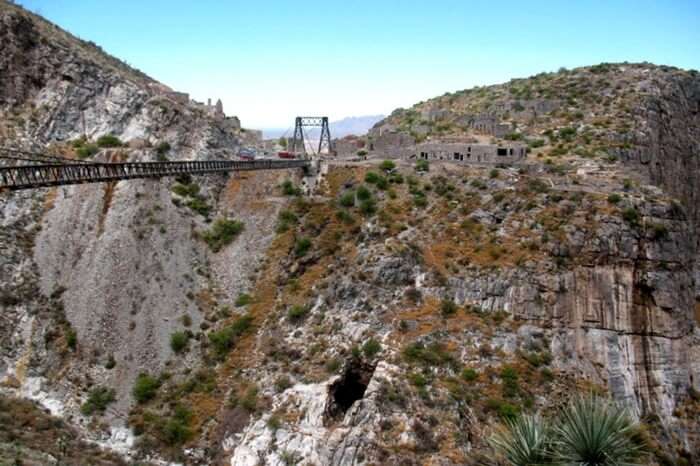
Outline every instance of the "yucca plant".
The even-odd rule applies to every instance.
[[[492,436],[489,441],[492,446],[511,466],[532,466],[550,464],[551,460],[550,450],[551,430],[547,422],[536,414],[534,415],[524,415],[505,421],[505,425]]]
[[[638,440],[638,427],[626,409],[606,399],[591,395],[577,397],[560,413],[559,420],[553,427],[553,457],[556,464],[583,466],[625,466],[642,464],[638,462],[644,453],[644,446]]]

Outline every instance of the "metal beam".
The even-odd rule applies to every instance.
[[[186,174],[203,174],[220,172],[304,168],[309,167],[309,162],[305,160],[266,160],[244,161],[215,160],[211,161],[149,162],[102,163],[66,164],[61,165],[55,164],[4,167],[0,168],[0,190],[18,190],[54,186],[101,182],[140,178],[155,178],[175,176]]]

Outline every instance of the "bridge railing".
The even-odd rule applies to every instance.
[[[0,168],[0,189],[16,190],[63,185],[121,180],[139,178],[156,178],[189,174],[202,174],[220,172],[301,168],[309,166],[309,162],[305,160],[265,160],[243,161],[214,160],[210,161],[137,162],[64,164],[63,165],[49,164],[7,167]]]

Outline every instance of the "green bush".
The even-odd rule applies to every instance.
[[[668,237],[668,231],[667,227],[663,224],[659,223],[654,223],[650,226],[652,234],[652,237],[656,240],[664,239]]]
[[[618,203],[621,201],[621,197],[619,194],[615,193],[611,193],[608,197],[607,199],[609,203],[613,204],[617,204]]]
[[[355,195],[354,191],[346,191],[340,198],[339,202],[341,206],[346,207],[353,207],[355,204]]]
[[[374,172],[371,171],[366,173],[365,178],[365,182],[371,184],[375,184],[381,177],[380,175]]]
[[[172,333],[170,339],[170,345],[172,350],[176,353],[180,353],[186,349],[188,345],[189,338],[186,332],[181,331],[177,331]]]
[[[297,240],[295,244],[294,251],[296,257],[301,257],[305,256],[308,252],[312,245],[311,240],[307,237],[302,237]]]
[[[520,408],[512,404],[496,399],[491,399],[487,401],[487,407],[491,410],[496,412],[502,419],[507,420],[513,420],[517,418],[520,413]]]
[[[76,350],[75,349],[77,345],[77,334],[74,329],[70,328],[68,328],[66,332],[66,345],[67,345],[69,349],[74,350]]]
[[[201,235],[203,239],[208,245],[213,252],[218,252],[225,246],[231,243],[244,229],[244,224],[240,221],[224,219],[217,219],[212,228]]]
[[[419,363],[426,366],[438,366],[446,364],[450,364],[454,362],[453,356],[445,349],[443,345],[435,341],[426,347],[421,343],[413,343],[404,348],[403,353],[404,358],[410,362]]]
[[[162,161],[167,160],[166,155],[170,152],[171,148],[170,144],[166,141],[162,141],[156,148],[156,153],[158,157],[158,159]]]
[[[214,352],[220,358],[226,355],[233,346],[235,342],[235,338],[240,336],[247,332],[252,327],[253,319],[251,315],[245,315],[236,319],[232,324],[227,326],[220,330],[210,332],[208,336],[210,344],[211,344]]]
[[[637,226],[639,222],[640,216],[639,212],[634,207],[628,207],[623,210],[622,215],[623,219],[628,223],[633,226]]]
[[[370,216],[376,213],[376,204],[374,200],[370,198],[371,199],[367,199],[360,202],[359,208],[362,213],[367,216]]]
[[[384,170],[385,171],[390,171],[396,168],[396,166],[394,162],[390,160],[384,160],[380,165],[380,169]]]
[[[85,159],[94,155],[99,152],[98,146],[94,144],[87,144],[76,149],[76,154],[79,159]]]
[[[354,223],[354,219],[352,215],[346,210],[340,210],[336,213],[336,217],[345,224],[347,225],[351,225]]]
[[[176,194],[183,197],[195,197],[198,195],[200,188],[198,184],[194,183],[180,184],[182,183],[177,183],[172,186],[171,190]]]
[[[373,338],[366,341],[362,348],[363,353],[367,358],[371,359],[375,356],[382,350],[382,346],[380,342]]]
[[[208,216],[211,210],[211,208],[204,199],[198,196],[188,200],[185,204],[187,207],[204,217]]]
[[[244,293],[240,293],[242,294],[239,294],[234,304],[237,307],[241,307],[245,306],[249,304],[253,301],[252,297],[248,294]]]
[[[454,315],[457,312],[458,308],[455,302],[451,299],[442,299],[440,308],[442,316],[447,317]]]
[[[276,229],[277,233],[283,233],[289,230],[291,226],[297,224],[298,218],[296,214],[289,210],[285,209],[280,212],[278,218]]]
[[[113,135],[103,135],[97,139],[97,145],[102,148],[106,148],[121,147],[123,144],[120,139]]]
[[[464,368],[462,371],[461,375],[464,380],[470,382],[475,381],[478,377],[478,373],[475,369],[471,368]]]
[[[358,200],[362,201],[371,199],[372,196],[370,191],[364,186],[360,186],[357,190],[356,195]]]
[[[157,391],[161,384],[159,380],[145,373],[140,373],[137,378],[134,386],[132,390],[132,395],[137,402],[141,404],[153,399],[156,395]]]
[[[287,196],[297,196],[301,195],[301,189],[295,186],[291,180],[285,180],[282,184],[281,186],[283,194]]]
[[[116,394],[114,389],[101,387],[96,387],[90,391],[87,401],[81,406],[81,414],[88,416],[96,413],[103,414],[108,405],[116,400]]]
[[[519,384],[518,382],[519,376],[516,370],[512,367],[508,366],[504,366],[501,371],[500,376],[502,380],[502,391],[504,396],[510,398],[517,396],[519,392]]]
[[[303,320],[307,316],[310,311],[308,306],[295,305],[290,308],[287,313],[287,318],[292,322],[297,323]]]
[[[499,177],[499,173],[500,174],[498,169],[494,168],[495,169],[491,169],[489,173],[489,178],[494,179]]]
[[[173,446],[182,444],[189,440],[193,434],[192,429],[188,426],[192,416],[191,410],[179,404],[175,409],[174,415],[167,419],[160,429],[163,440],[169,445]]]
[[[417,159],[415,166],[415,170],[421,172],[425,172],[429,171],[429,163],[428,161],[423,159],[419,159],[418,161]]]
[[[389,185],[389,183],[386,177],[380,176],[377,180],[375,184],[378,189],[383,191],[387,189]]]

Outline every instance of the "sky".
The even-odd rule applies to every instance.
[[[297,115],[328,115],[333,121],[349,116],[384,114],[442,94],[479,85],[494,84],[547,71],[607,62],[644,61],[700,70],[700,0],[584,0],[574,1],[382,0],[228,1],[208,0],[16,0],[25,7],[40,14],[83,39],[93,41],[112,54],[176,90],[189,93],[197,101],[222,99],[226,115],[237,115],[247,128],[289,128]]]

